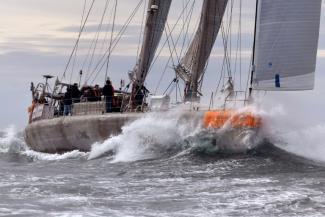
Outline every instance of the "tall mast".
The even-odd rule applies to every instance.
[[[151,64],[155,55],[158,46],[162,36],[164,30],[171,4],[171,0],[150,0],[148,6],[147,16],[146,21],[142,46],[139,58],[135,67],[131,78],[134,84],[141,87],[144,83],[148,73]]]
[[[227,4],[228,0],[204,0],[202,9],[200,22],[194,38],[190,46],[185,55],[180,62],[175,68],[177,75],[184,81],[186,86],[185,91],[185,101],[195,101],[199,99],[199,95],[200,81],[204,73],[205,68],[221,26],[223,16],[226,9]]]
[[[252,67],[250,79],[249,96],[250,99],[251,97],[251,96],[253,88],[253,83],[255,68],[255,58],[256,52],[255,54],[256,44],[257,27],[258,16],[258,12],[259,0],[256,0],[256,5],[255,16],[254,33],[253,49],[252,56],[252,63],[251,67]]]

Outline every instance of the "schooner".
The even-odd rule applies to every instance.
[[[196,30],[185,52],[180,52],[182,56],[170,66],[174,71],[175,77],[169,87],[173,84],[180,93],[179,83],[183,82],[184,90],[181,102],[186,105],[183,118],[195,119],[200,124],[207,128],[219,128],[230,122],[233,129],[249,128],[257,130],[261,124],[261,117],[248,112],[239,113],[233,105],[239,102],[244,106],[253,102],[254,93],[260,91],[284,91],[309,90],[314,88],[314,84],[322,0],[313,0],[309,1],[301,0],[256,0],[256,7],[251,70],[247,87],[243,92],[238,88],[230,70],[231,58],[228,38],[231,36],[224,21],[226,16],[232,15],[235,0],[202,0],[201,11]],[[107,139],[114,134],[119,133],[124,125],[133,120],[140,118],[147,112],[164,112],[171,109],[170,96],[167,91],[161,96],[148,96],[149,90],[145,87],[147,78],[153,64],[156,60],[159,46],[165,33],[171,59],[176,52],[178,39],[174,40],[172,32],[174,28],[170,28],[168,22],[169,11],[173,9],[171,0],[141,0],[125,23],[116,35],[116,21],[118,0],[112,1],[112,7],[111,34],[106,33],[108,48],[99,47],[105,51],[93,70],[94,74],[99,74],[106,66],[105,75],[105,81],[108,77],[108,69],[115,48],[141,5],[147,2],[142,33],[142,41],[135,66],[128,74],[129,80],[128,85],[124,86],[125,80],[121,81],[121,88],[115,91],[114,101],[116,105],[116,113],[105,113],[105,100],[76,100],[73,104],[73,111],[71,116],[60,116],[60,107],[62,103],[62,94],[65,89],[72,86],[71,81],[63,82],[69,67],[73,70],[78,48],[88,20],[89,15],[96,1],[91,0],[88,12],[85,4],[79,34],[70,57],[62,79],[57,79],[53,88],[49,88],[48,81],[52,76],[46,76],[46,82],[31,87],[33,99],[33,104],[30,109],[30,122],[25,131],[26,142],[34,150],[53,153],[78,149],[84,151],[89,151],[93,143]],[[212,102],[215,96],[212,94],[209,108],[204,107],[200,102],[204,77],[213,48],[218,37],[222,38],[224,49],[224,63],[227,73],[221,73],[220,81],[223,80],[223,89],[214,95],[221,94],[225,97],[222,104],[215,107]],[[180,16],[185,20],[181,30],[187,29],[190,24],[195,0],[184,0],[184,6]],[[89,50],[90,55],[89,62],[94,62],[94,52],[98,47],[97,43],[103,27],[103,21],[110,1],[108,0],[98,29],[98,33]],[[83,68],[80,72],[79,87],[85,72]],[[243,99],[238,98],[238,93],[243,93]]]

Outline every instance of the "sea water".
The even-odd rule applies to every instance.
[[[26,147],[22,134],[17,132],[13,126],[3,129],[0,134],[0,216],[162,216],[304,216],[325,216],[325,210],[325,157],[324,152],[325,124],[304,129],[282,131],[274,121],[272,124],[273,128],[264,129],[262,138],[255,140],[244,137],[239,147],[247,147],[247,152],[223,152],[218,145],[209,142],[209,137],[204,136],[203,129],[190,123],[179,125],[177,119],[149,115],[123,128],[123,132],[102,143],[95,143],[90,153],[74,151],[63,154],[47,154],[35,152]],[[264,119],[270,123],[281,113],[281,108],[266,112],[260,112]],[[227,129],[213,135],[221,138],[227,134]]]

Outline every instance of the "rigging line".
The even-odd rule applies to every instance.
[[[231,2],[231,6],[229,10],[230,15],[229,16],[229,20],[227,34],[227,42],[229,46],[229,48],[227,45],[227,55],[228,73],[228,77],[232,77],[231,61],[232,57],[232,34],[231,36],[232,30],[232,26],[233,8],[233,3],[234,1],[232,0]]]
[[[116,17],[117,7],[117,0],[115,0],[114,12],[113,19],[113,23],[111,31],[110,43],[109,48],[109,53],[107,58],[107,62],[105,76],[105,81],[104,79],[105,83],[108,77],[108,69],[110,60],[112,45],[113,39],[115,28]],[[96,76],[92,82],[93,83],[97,76]]]
[[[222,66],[219,80],[215,93],[215,97],[217,97],[217,94],[219,90],[223,76],[224,76],[225,68],[224,70],[225,66],[225,63],[226,59],[224,55]]]
[[[242,65],[242,58],[241,54],[242,50],[242,34],[241,30],[242,26],[242,0],[239,0],[239,19],[238,28],[237,45],[236,51],[235,66],[234,72],[236,75],[237,70],[238,60],[238,54],[239,56],[239,84],[240,88],[238,89],[242,90],[242,73],[241,69]]]
[[[215,93],[215,97],[217,97],[217,93],[219,92],[219,87],[220,89],[222,79],[224,75],[224,71],[223,70],[220,74],[219,82],[218,82]]]
[[[240,88],[242,91],[242,0],[240,0],[240,25],[239,23],[240,27],[239,29],[240,35],[240,40],[239,45],[240,49],[239,53],[240,51],[240,61],[239,66],[240,64],[239,68],[240,72]]]
[[[88,19],[93,7],[96,0],[93,0],[90,7],[86,17],[84,21],[83,25],[80,32],[79,32],[77,40],[75,44],[72,52],[67,63],[62,77],[61,80],[64,78],[65,78],[66,73],[70,64],[72,58],[77,46],[78,45],[83,31],[85,27],[86,22],[87,24]]]
[[[236,76],[238,61],[239,57],[240,43],[241,34],[240,30],[241,22],[241,18],[239,14],[238,29],[237,33],[236,50],[235,58],[234,69],[233,73],[234,75],[234,82],[236,82]],[[239,82],[240,84],[240,88],[239,88],[241,91],[241,81]]]
[[[252,93],[253,87],[253,83],[255,67],[255,56],[256,42],[257,30],[258,14],[259,4],[259,0],[256,0],[256,7],[255,18],[254,35],[253,47],[252,58],[252,68],[250,77],[250,81],[249,96],[250,97]]]
[[[230,26],[229,21],[231,19],[229,18],[230,19],[226,21],[229,22],[227,23],[221,27],[223,27],[223,29],[222,34],[223,32],[224,49],[225,61],[226,59],[225,63],[227,67],[227,70],[226,68],[228,75],[228,77],[231,77],[231,67],[229,59],[229,30]],[[230,17],[229,13],[230,9],[228,8],[227,12],[227,16]]]
[[[248,76],[245,90],[245,98],[246,100],[248,96],[247,95],[248,91],[249,93],[250,83],[251,75],[252,67],[254,67],[250,64],[248,72]],[[253,60],[252,54],[251,57],[250,62],[254,61]]]
[[[114,40],[115,45],[113,47],[112,51],[113,51],[115,47],[126,30],[127,27],[133,18],[140,5],[139,3],[136,8],[135,8],[130,16],[122,27],[118,34],[117,35]],[[106,64],[107,59],[106,57],[108,54],[109,53],[109,49],[107,49],[98,62],[95,68],[91,73],[91,74],[87,80],[88,81],[94,73],[98,70],[96,76],[97,77],[99,73],[103,68]],[[102,61],[105,60],[104,62]],[[100,68],[98,68],[99,66]],[[100,66],[101,64],[101,67]]]
[[[141,22],[140,33],[137,49],[137,54],[135,62],[136,61],[137,62],[135,63],[136,65],[139,58],[141,46],[141,41],[143,40],[144,32],[144,24],[146,15],[147,1],[148,0],[145,0],[144,3],[143,13]]]
[[[182,25],[181,31],[180,32],[176,40],[176,42],[175,44],[172,36],[172,33],[170,32],[170,37],[172,41],[175,52],[178,62],[179,65],[181,61],[181,55],[178,55],[177,52],[177,47],[178,43],[181,38],[181,37],[186,25]],[[190,20],[191,18],[191,14],[187,14],[186,19],[186,20]],[[193,12],[194,6],[194,5],[192,5],[191,9]],[[170,28],[167,22],[167,28],[170,30]],[[185,36],[186,34],[188,32],[185,32]],[[182,14],[185,15],[185,13]],[[186,12],[186,9],[185,10]]]
[[[72,77],[73,75],[76,62],[78,49],[79,47],[79,42],[76,49],[76,51],[74,53],[73,65],[72,66],[70,77],[70,79],[69,83],[72,83]],[[83,23],[86,10],[87,0],[84,0],[83,9],[81,20],[80,25],[79,31],[81,31],[82,25]]]
[[[106,44],[108,40],[108,36],[110,31],[110,24],[113,16],[113,12],[112,14],[111,12],[109,17],[108,15],[107,22],[105,30],[105,34],[103,38],[100,46],[100,51],[99,49],[98,53],[102,53],[104,48],[105,48]],[[86,71],[85,74],[84,78],[84,82],[85,84],[87,79],[88,79],[90,72],[91,71]],[[86,58],[88,58],[90,54],[89,51],[91,50],[88,50],[88,55],[87,53],[88,57]],[[112,10],[114,9],[113,7]],[[92,48],[92,45],[91,46]]]
[[[171,48],[170,41],[168,39],[168,35],[167,30],[165,27],[164,31],[168,41],[166,42],[168,42],[168,46],[171,58],[172,64],[174,65],[175,64],[174,61],[173,56],[173,52]]]
[[[106,64],[106,61],[109,59],[105,57],[107,56],[105,55],[109,56],[107,55],[111,56],[111,54],[114,50],[121,39],[127,28],[130,23],[134,17],[138,10],[141,5],[140,3],[136,9],[135,9],[134,13],[130,16],[128,21],[127,22],[122,28],[113,41],[114,46],[110,49],[107,49],[104,55],[98,63],[95,68],[93,72],[91,73],[95,73],[98,68],[97,74],[96,72],[96,74],[95,78],[98,77],[99,74]],[[99,65],[102,63],[100,62],[103,62],[100,68],[98,70]],[[104,62],[102,61],[105,60]]]
[[[224,79],[226,70],[228,70],[225,68],[228,68],[227,61],[227,54],[228,56],[227,52],[228,48],[227,50],[227,39],[225,35],[226,29],[225,31],[225,26],[224,22],[221,22],[221,26],[222,40],[224,47],[224,56],[222,66],[220,77],[220,79],[219,83],[217,87],[215,96],[217,97],[217,93],[220,87],[222,79],[223,81]],[[224,81],[223,82],[224,84]]]
[[[186,40],[188,39],[187,35],[188,36],[190,24],[191,22],[194,9],[194,5],[193,5],[189,13],[190,14],[189,19],[187,19],[188,21],[186,29],[184,36],[182,47],[180,54],[180,56],[183,56],[183,53],[185,49]],[[195,0],[194,0],[194,2],[195,4]]]
[[[169,32],[169,37],[171,42],[168,42],[172,44],[173,50],[170,51],[172,56],[175,51],[176,58],[179,64],[180,60],[180,59],[177,52],[176,47],[177,46],[174,42],[171,31],[170,32],[170,28],[168,22],[166,23],[167,31],[165,28],[166,32],[166,36],[168,40],[168,38],[167,29]],[[182,32],[181,30],[180,37]],[[184,29],[183,27],[182,31]],[[173,64],[174,66],[174,61]]]
[[[186,18],[185,20],[186,15],[184,15],[189,13],[188,10],[186,10],[182,17],[182,20],[183,24],[181,25],[185,26],[186,24]],[[185,0],[183,0],[182,3],[182,8],[186,7],[185,6]],[[183,41],[186,40],[186,33],[183,37]],[[181,51],[180,56],[182,56],[182,48]],[[177,92],[176,94],[176,99],[177,97]]]
[[[92,65],[94,57],[96,51],[99,38],[99,37],[101,33],[102,28],[104,19],[105,18],[108,7],[110,0],[106,0],[105,7],[104,5],[104,10],[101,18],[100,23],[98,27],[95,40],[94,45],[91,56],[90,61],[88,66],[87,71],[90,71],[90,69]]]
[[[228,43],[226,41],[225,30],[226,32],[225,27],[224,21],[222,21],[221,24],[221,29],[222,41],[224,49],[224,56],[222,69],[225,70],[227,70],[223,67],[226,65],[227,59],[227,45]],[[220,72],[223,74],[223,71]]]
[[[229,36],[228,34],[229,40],[229,54],[230,52],[229,59],[230,57],[229,61],[230,67],[231,69],[232,55],[232,30],[233,16],[234,0],[231,0],[230,18],[229,25]],[[235,78],[235,76],[234,72],[232,73],[234,78]],[[232,72],[232,71],[233,70],[229,71]]]
[[[167,88],[164,92],[163,95],[165,95],[169,89],[173,84],[175,81],[175,79],[173,79],[170,83]]]
[[[128,26],[134,17],[137,12],[143,1],[144,0],[140,0],[140,1],[130,16],[122,27],[121,29],[115,38],[113,42],[114,46],[113,46],[111,51],[112,53],[119,42],[126,30]],[[87,81],[88,81],[93,74],[97,72],[96,77],[97,77],[99,73],[103,68],[106,64],[107,57],[106,59],[106,57],[110,51],[107,49],[102,57],[98,62],[96,66],[92,72],[91,75]],[[102,61],[105,60],[104,62]]]
[[[82,69],[84,69],[88,61],[90,56],[91,56],[91,51],[94,45],[94,48],[96,48],[96,38],[100,37],[99,36],[99,32],[101,28],[101,25],[103,24],[99,24],[97,30],[97,31],[94,37],[91,42],[90,47],[88,49],[87,54],[84,60],[82,65]],[[87,74],[89,74],[89,69],[90,71],[89,67],[90,63],[87,70],[86,73]],[[104,12],[105,12],[106,8],[105,6]],[[89,61],[92,62],[92,60]],[[104,13],[102,14],[104,15]],[[107,5],[107,2],[106,3]]]
[[[164,77],[170,62],[172,58],[172,55],[170,55],[168,60],[162,73],[157,85],[156,86],[155,92],[154,93],[156,94],[161,83],[163,78]],[[149,72],[152,70],[153,66],[160,55],[163,47],[164,47],[167,42],[168,38],[167,38],[164,44],[156,57],[155,61],[154,61],[149,70]],[[192,9],[194,9],[195,1],[194,1],[192,5]],[[176,23],[173,28],[171,32],[173,32],[175,27],[178,24]],[[179,35],[177,40],[176,42],[177,44],[179,40],[181,35]],[[188,19],[188,16],[187,17]]]
[[[164,42],[155,58],[152,63],[150,68],[149,69],[149,73],[152,69],[152,67],[156,62],[163,50],[163,49],[167,43],[168,39],[168,37]],[[180,22],[181,17],[184,12],[185,8],[184,8],[181,13],[181,14],[176,21],[176,22],[173,27],[171,31],[171,33],[173,33],[175,29],[178,24],[179,20]],[[188,3],[186,7],[188,7],[188,5],[190,2],[189,0]],[[192,4],[193,6],[194,8],[194,3]]]
[[[229,24],[223,24],[223,22],[221,26],[222,32],[222,36],[224,47],[224,54],[225,58],[226,62],[225,60],[225,64],[227,67],[228,77],[232,76],[231,75],[230,70],[231,70],[230,66],[229,57],[228,49],[229,41],[228,43],[229,37]],[[228,14],[230,13],[228,12],[227,12]],[[229,9],[228,10],[229,12]]]

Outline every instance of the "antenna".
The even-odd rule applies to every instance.
[[[46,89],[48,86],[48,80],[53,78],[55,76],[49,75],[43,75],[43,78],[45,78],[45,84],[43,88],[43,95],[44,93],[45,95]]]
[[[84,71],[80,70],[79,75],[80,76],[79,79],[79,86],[78,84],[79,88],[81,86],[81,82],[83,74],[83,72]]]

